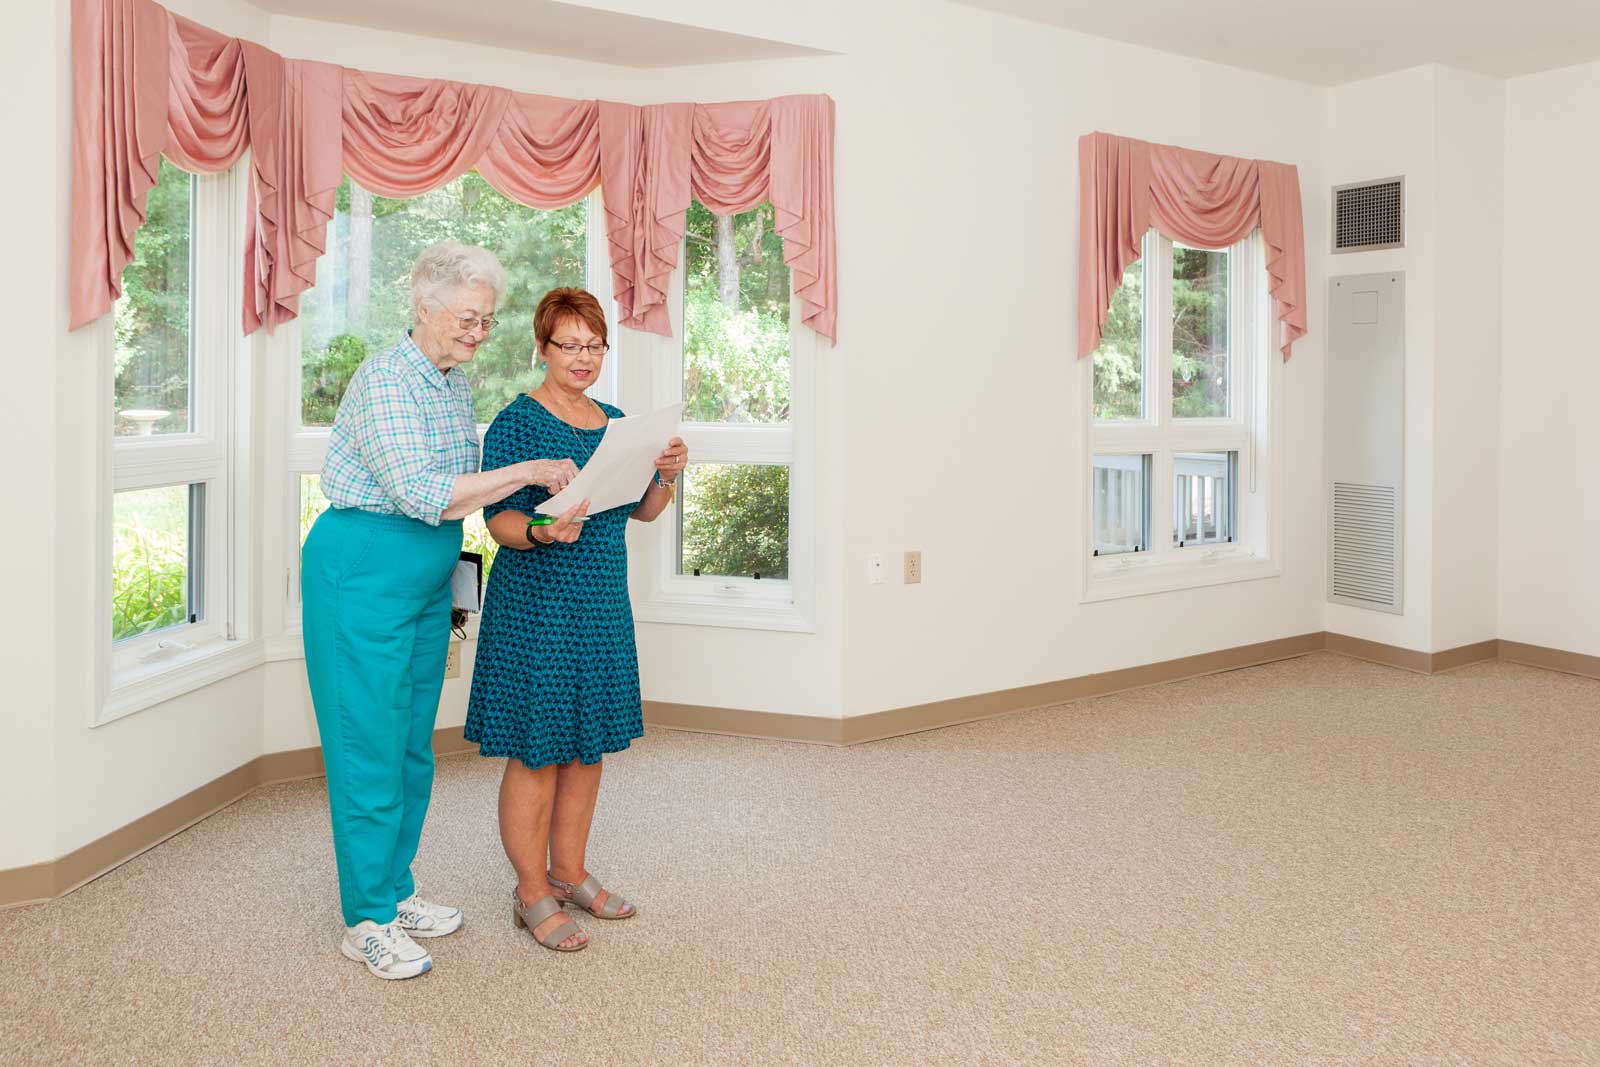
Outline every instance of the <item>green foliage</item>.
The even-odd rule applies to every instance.
[[[701,288],[685,293],[685,326],[684,393],[687,403],[685,420],[700,422],[784,422],[789,418],[790,396],[789,323],[764,312],[729,309],[717,299],[714,289]]]
[[[687,420],[710,422],[780,422],[788,420],[790,401],[789,321],[790,282],[771,204],[763,204],[733,219],[730,247],[722,244],[730,235],[725,227],[719,235],[718,218],[697,201],[692,200],[686,224],[684,339],[684,391]],[[731,302],[724,299],[722,283],[725,268],[738,276],[729,286]]]
[[[1229,288],[1228,284],[1229,262],[1227,255],[1175,245],[1173,291],[1173,410],[1176,417],[1219,417],[1228,415],[1227,385]]]
[[[190,219],[192,177],[162,158],[157,185],[148,193],[146,222],[135,235],[135,258],[122,275],[123,294],[115,305],[114,385],[116,409],[160,409],[172,413],[155,425],[155,432],[180,432],[188,430]],[[119,424],[118,432],[133,432],[133,425]]]
[[[683,476],[682,565],[684,573],[781,578],[788,577],[789,471],[785,466],[697,464]]]
[[[1094,390],[1094,417],[1100,419],[1137,419],[1143,416],[1141,386],[1142,369],[1143,287],[1143,260],[1135,262],[1126,269],[1122,283],[1114,295],[1100,345],[1093,356]]]
[[[1173,249],[1173,414],[1178,417],[1220,417],[1228,414],[1227,390],[1229,326],[1228,259],[1213,252],[1176,245]],[[1144,261],[1130,265],[1112,301],[1100,346],[1094,356],[1094,417],[1101,419],[1137,419],[1143,416],[1141,395]]]
[[[116,494],[112,547],[112,640],[120,640],[185,622],[187,604],[187,531],[188,519],[187,486]]]
[[[358,341],[364,354],[392,348],[411,324],[410,274],[416,255],[434,242],[450,238],[494,251],[508,273],[507,299],[495,310],[500,323],[466,371],[472,381],[478,422],[486,423],[519,392],[536,387],[532,315],[538,301],[551,287],[585,285],[588,217],[584,201],[559,210],[540,210],[515,203],[493,190],[481,176],[472,171],[436,191],[404,201],[368,195],[345,181],[338,192],[328,254],[319,262],[317,286],[302,301],[302,366],[306,381],[318,386],[304,395],[302,417],[305,425],[329,425],[354,367],[348,360]]]

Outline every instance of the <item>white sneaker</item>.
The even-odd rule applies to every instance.
[[[340,946],[341,952],[350,959],[364,962],[369,972],[381,979],[391,980],[412,978],[431,970],[431,956],[426,950],[417,945],[396,921],[382,926],[368,919],[347,929]]]
[[[397,913],[395,924],[412,938],[440,937],[455,932],[463,925],[464,917],[461,909],[432,904],[421,899],[414,894],[396,905]]]

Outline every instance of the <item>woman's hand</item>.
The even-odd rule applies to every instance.
[[[662,481],[673,483],[679,474],[686,468],[688,461],[688,450],[683,440],[679,437],[673,437],[655,462],[655,466]]]
[[[552,541],[567,543],[575,542],[581,534],[583,523],[579,517],[587,515],[590,501],[586,500],[569,509],[557,518],[555,522],[544,528],[550,535]]]
[[[525,462],[526,483],[546,487],[552,495],[559,492],[576,477],[577,467],[571,459],[538,459]]]

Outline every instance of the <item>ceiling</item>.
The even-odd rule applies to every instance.
[[[275,0],[252,0],[255,6],[275,13],[474,43],[628,67],[658,68],[821,54],[818,49],[553,0]]]
[[[1526,74],[1600,58],[1600,0],[1214,0],[957,0],[965,4],[1151,48],[1317,84],[1334,85],[1431,62],[1502,77]]]

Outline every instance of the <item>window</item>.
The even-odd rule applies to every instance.
[[[642,618],[655,621],[727,624],[801,630],[810,626],[810,370],[814,341],[792,310],[791,281],[770,203],[732,217],[718,217],[699,202],[691,202],[672,300],[681,310],[681,339],[658,339],[651,363],[655,407],[682,401],[691,464],[681,477],[676,505],[653,530],[652,564],[637,568],[652,584],[639,598]]]
[[[327,502],[321,491],[319,473],[326,454],[328,434],[347,384],[364,358],[394,346],[411,324],[410,273],[417,254],[436,241],[451,239],[491,249],[507,270],[506,300],[496,309],[497,326],[464,371],[471,381],[478,422],[483,429],[517,394],[537,387],[542,375],[534,366],[533,312],[545,292],[560,285],[589,288],[610,312],[610,278],[604,254],[604,235],[592,211],[595,197],[555,211],[528,207],[507,199],[472,171],[435,190],[414,198],[394,200],[374,195],[346,178],[336,194],[336,216],[329,222],[327,252],[317,263],[317,285],[301,297],[301,315],[285,333],[294,336],[299,358],[298,389],[291,389],[288,498],[296,521],[284,581],[290,611],[299,603],[299,547]],[[497,550],[478,512],[464,522],[464,550],[483,553],[487,572]],[[615,343],[600,379],[590,391],[601,400],[615,400],[617,351]]]
[[[234,466],[241,448],[234,436],[240,389],[249,377],[236,372],[241,332],[236,277],[243,232],[241,172],[193,177],[164,160],[147,203],[147,219],[135,237],[135,258],[123,272],[123,294],[115,304],[109,347],[112,407],[107,414],[111,457],[108,571],[102,582],[110,648],[100,722],[156,701],[139,696],[157,676],[225,649],[239,637],[237,623],[249,576],[234,564],[244,557],[234,540],[248,527],[240,514],[249,494],[234,497]]]
[[[392,200],[373,195],[346,179],[338,190],[326,255],[318,260],[316,287],[301,298],[301,423],[309,427],[330,427],[350,376],[369,353],[391,349],[411,324],[410,275],[417,254],[436,241],[451,239],[491,249],[501,261],[509,278],[505,303],[495,311],[500,323],[469,367],[479,423],[485,425],[520,392],[536,387],[541,376],[534,368],[533,312],[540,298],[552,287],[587,285],[587,202],[552,211],[526,207],[504,197],[473,171],[416,199]]]
[[[1252,576],[1271,568],[1264,449],[1272,372],[1265,273],[1257,234],[1222,250],[1188,247],[1151,231],[1144,239],[1142,257],[1128,268],[1112,302],[1103,338],[1090,367],[1088,545],[1086,595],[1089,599]]]

